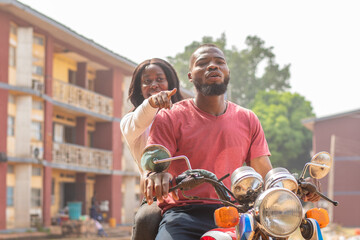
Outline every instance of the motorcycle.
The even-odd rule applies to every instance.
[[[167,170],[171,162],[177,160],[185,160],[188,170],[177,176],[169,191],[181,190],[184,196],[190,199],[200,199],[195,196],[186,196],[186,191],[205,183],[211,184],[217,193],[218,199],[205,199],[220,202],[225,206],[216,210],[214,214],[215,223],[219,228],[213,229],[202,235],[201,240],[277,240],[288,239],[299,228],[303,238],[307,240],[322,240],[321,228],[325,227],[329,222],[329,217],[325,209],[314,208],[309,210],[304,214],[300,199],[308,193],[313,192],[337,207],[338,202],[329,199],[318,190],[317,186],[305,180],[305,175],[308,169],[311,178],[318,180],[326,176],[331,169],[332,161],[330,154],[326,152],[320,152],[314,155],[310,162],[306,163],[301,173],[297,178],[286,169],[281,167],[275,168],[268,172],[264,180],[254,169],[248,166],[238,167],[231,175],[231,189],[227,188],[222,182],[229,174],[219,179],[213,173],[203,169],[192,169],[189,159],[185,156],[171,157],[169,151],[161,145],[151,145],[144,149],[141,161],[142,168],[149,171],[160,172]]]

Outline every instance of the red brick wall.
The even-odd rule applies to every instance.
[[[4,13],[0,11],[0,27],[1,31],[0,38],[0,82],[4,83],[8,83],[8,72],[9,50],[9,40],[10,22],[8,16]],[[0,89],[0,152],[7,154],[7,121],[8,113],[7,115],[8,107],[8,90]],[[6,184],[7,162],[0,162],[0,229],[6,229],[6,193],[7,191]]]
[[[360,173],[360,120],[359,115],[353,115],[340,117],[331,119],[332,118],[316,122],[314,130],[314,139],[315,143],[313,152],[326,151],[330,152],[331,135],[335,134],[334,188],[334,197],[336,201],[339,201],[339,205],[334,208],[334,222],[343,226],[350,227],[360,227]],[[327,193],[328,185],[328,177],[325,177],[322,181],[322,191]]]

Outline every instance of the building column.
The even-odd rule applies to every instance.
[[[87,122],[87,117],[77,117],[76,120],[76,144],[83,146],[88,146],[88,139]]]
[[[33,28],[23,28],[19,27],[17,30],[17,36],[18,44],[17,42],[16,61],[16,66],[22,66],[16,68],[16,85],[31,88],[32,86],[32,64],[33,58],[32,54],[33,42]]]
[[[16,164],[15,167],[15,183],[14,198],[15,220],[15,228],[25,228],[30,227],[31,190],[31,171],[32,167],[31,164]],[[31,133],[30,128],[31,130],[31,122],[32,100],[32,96],[16,96],[16,107],[15,130],[15,137],[16,141],[15,146],[15,156],[22,158],[29,158],[31,155],[30,149]]]
[[[14,168],[15,172],[15,181],[14,198],[15,220],[15,228],[29,228],[31,223],[30,219],[31,197],[31,182],[32,164],[16,164]]]
[[[109,123],[98,123],[96,126],[96,130],[94,134],[94,143],[95,147],[111,150],[113,155],[113,170],[121,170],[122,152],[122,134],[119,126],[119,122],[111,122]],[[109,200],[109,217],[115,218],[117,223],[121,223],[121,208],[123,207],[122,194],[122,177],[118,175],[113,175],[109,176],[97,176],[96,178],[95,189],[99,198],[105,200]],[[116,69],[105,71],[97,71],[96,75],[97,79],[95,81],[95,91],[101,94],[111,97],[113,100],[113,116],[117,118],[121,118],[122,104],[122,86],[123,76],[120,70]],[[103,186],[108,186],[108,187],[105,192]]]
[[[42,212],[43,222],[44,226],[49,227],[51,224],[51,209],[52,187],[52,168],[48,166],[44,166],[43,171],[43,191]],[[44,159],[48,162],[52,162],[52,156],[53,134],[53,105],[48,101],[44,101]],[[53,55],[54,41],[51,36],[46,36],[45,61],[45,94],[50,97],[52,97],[52,86],[53,77],[52,79],[53,71]]]
[[[87,177],[86,173],[78,173],[80,172],[76,173],[76,177],[75,196],[75,200],[78,201],[82,202],[82,214],[84,214],[86,213],[86,209],[88,208],[86,200],[86,181]]]
[[[32,100],[32,96],[17,96],[15,101],[16,105],[15,129],[15,137],[16,141],[15,146],[15,156],[23,158],[27,158],[31,157],[31,149],[30,145],[31,137],[31,131],[28,130],[31,129]]]
[[[0,230],[6,229],[6,225],[7,185],[6,181],[7,169],[6,154],[7,156],[7,129],[8,107],[8,90],[0,88]],[[0,83],[8,83],[9,55],[9,49],[10,27],[10,21],[8,15],[3,12],[0,12],[0,27],[1,31],[0,38]]]

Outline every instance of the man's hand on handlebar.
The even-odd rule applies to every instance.
[[[308,202],[316,202],[320,200],[320,196],[316,193],[316,191],[320,191],[320,182],[317,180],[309,177],[304,180],[306,181],[303,185],[306,194],[302,196],[302,200]],[[308,183],[310,184],[307,184]]]
[[[163,173],[150,173],[146,178],[145,176],[144,187],[144,194],[147,200],[147,202],[150,206],[153,202],[153,197],[156,197],[159,202],[161,203],[165,200],[164,199],[168,197],[169,191],[169,186],[170,182],[173,178],[172,174],[165,172],[161,172]],[[177,192],[172,192],[172,197],[176,200],[178,200],[178,197]]]

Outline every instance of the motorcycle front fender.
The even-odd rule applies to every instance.
[[[200,239],[201,240],[237,240],[235,228],[215,228],[217,229],[213,229],[205,233]]]

